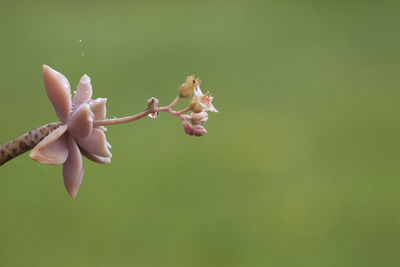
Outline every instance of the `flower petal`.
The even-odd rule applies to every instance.
[[[63,173],[64,183],[67,190],[69,194],[72,198],[75,198],[81,184],[83,176],[83,170],[81,153],[74,139],[71,135],[68,135],[68,140],[67,140],[69,152],[68,158],[63,165]]]
[[[97,163],[103,164],[107,164],[111,162],[111,158],[109,157],[103,157],[90,153],[81,147],[79,147],[82,154],[83,155],[90,160]]]
[[[85,103],[78,106],[78,107],[73,113],[68,120],[68,132],[77,138],[85,138],[89,136],[91,134],[93,126],[93,119],[94,115],[91,110],[89,104]]]
[[[74,105],[79,105],[83,103],[87,102],[91,99],[92,95],[92,89],[90,77],[85,74],[80,80],[80,81],[77,87],[76,92],[74,96],[72,101]]]
[[[63,125],[53,131],[37,145],[34,148],[30,153],[29,157],[34,160],[44,164],[54,164],[56,165],[64,163],[66,161],[68,154],[68,148],[66,142],[66,134],[64,134],[67,129],[67,125]]]
[[[210,93],[204,94],[203,93],[199,85],[197,85],[195,90],[194,93],[195,98],[197,99],[204,111],[218,112],[218,110],[214,107],[212,103],[213,97],[208,94]]]
[[[57,115],[61,122],[65,123],[69,115],[71,108],[71,97],[70,86],[68,80],[60,73],[46,65],[43,65],[43,69],[44,83],[47,94],[55,109]]]
[[[95,154],[102,157],[112,157],[112,155],[109,150],[107,146],[108,143],[107,143],[105,134],[100,130],[96,128],[94,128],[90,136],[86,138],[78,138],[77,141],[79,145],[80,146],[84,149],[90,153]]]
[[[216,113],[220,112],[215,108],[211,102],[210,103],[207,108],[206,110]],[[212,98],[211,99],[212,101]]]
[[[200,98],[202,96],[203,96],[202,90],[201,89],[199,85],[197,85],[194,91],[194,95],[195,97]]]
[[[103,132],[107,131],[107,128],[103,126],[98,126],[97,128],[103,131]]]
[[[95,120],[102,120],[105,118],[106,114],[106,106],[107,98],[98,98],[95,100],[90,102],[90,107],[92,111],[95,115]]]

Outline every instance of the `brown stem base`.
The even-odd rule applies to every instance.
[[[50,133],[57,128],[62,125],[61,121],[56,123],[51,123],[37,128],[9,142],[1,146],[0,147],[0,166],[19,155],[28,151],[37,145],[41,141]]]

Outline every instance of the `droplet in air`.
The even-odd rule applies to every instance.
[[[82,43],[84,41],[81,39],[80,38],[79,43]]]
[[[84,56],[84,53],[82,51],[81,56]]]
[[[153,119],[157,118],[159,116],[160,112],[154,112],[156,113],[151,113],[147,115],[149,117]]]

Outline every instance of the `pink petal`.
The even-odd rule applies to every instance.
[[[29,157],[34,160],[44,164],[56,164],[56,165],[64,163],[66,161],[68,154],[68,148],[66,142],[66,134],[64,134],[67,129],[67,125],[63,125],[53,131],[37,145],[34,148],[30,153]]]
[[[70,86],[68,80],[60,73],[46,65],[43,65],[44,84],[47,94],[55,109],[57,115],[61,122],[65,123],[69,115],[71,108],[71,97]]]
[[[107,128],[103,126],[98,126],[97,128],[103,131],[103,132],[107,131]]]
[[[78,106],[78,107],[72,114],[68,120],[68,132],[77,138],[85,138],[89,136],[91,134],[93,126],[93,119],[94,115],[91,110],[89,104],[85,103]]]
[[[65,187],[72,198],[75,198],[81,184],[83,176],[83,172],[82,159],[80,151],[74,139],[71,135],[68,135],[68,140],[67,140],[69,152],[68,158],[63,165],[63,174]]]
[[[92,111],[95,115],[95,120],[102,120],[105,118],[106,114],[106,106],[107,98],[97,98],[97,99],[93,101],[90,103],[90,107]]]
[[[73,104],[75,105],[79,105],[83,103],[87,102],[91,99],[92,95],[92,87],[90,81],[91,83],[90,77],[85,74],[80,80],[80,81],[77,87],[76,92],[73,98]]]
[[[102,164],[107,164],[111,162],[111,158],[107,157],[103,157],[90,153],[81,147],[79,147],[82,154],[83,155],[90,160],[92,160],[94,162]]]
[[[209,111],[217,113],[219,112],[213,105],[212,103],[213,97],[209,96],[211,97],[209,97],[210,101],[208,108]]]
[[[100,130],[96,128],[94,128],[90,136],[86,138],[78,138],[77,141],[79,145],[80,146],[84,149],[90,153],[95,154],[102,157],[112,157],[112,155],[109,150],[107,146],[108,146],[108,142],[106,140],[105,134]]]

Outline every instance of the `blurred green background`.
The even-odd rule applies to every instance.
[[[43,87],[41,64],[47,64],[63,73],[74,87],[85,72],[92,78],[94,97],[108,97],[108,116],[124,116],[142,111],[146,100],[153,95],[166,105],[175,97],[177,88],[188,74],[196,73],[203,81],[202,89],[213,93],[215,106],[221,113],[211,115],[205,126],[210,133],[201,138],[186,136],[178,119],[163,114],[156,120],[144,119],[131,124],[110,127],[107,136],[112,146],[113,159],[111,165],[100,165],[84,160],[85,176],[77,198],[72,201],[64,189],[60,166],[39,165],[24,155],[0,167],[0,266],[180,266],[184,267],[223,266],[400,266],[400,128],[399,124],[400,42],[400,1],[394,1],[139,1],[0,1],[0,144],[4,143],[36,127],[57,119]]]

